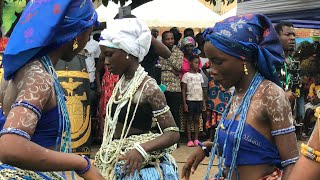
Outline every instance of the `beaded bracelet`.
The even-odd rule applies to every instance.
[[[163,131],[163,133],[170,131],[172,131],[179,132],[179,128],[177,127],[167,127],[169,128],[165,128]]]
[[[208,148],[206,146],[205,147],[203,143],[199,141],[198,144],[198,146],[202,148],[202,149],[205,153],[206,157],[207,157],[211,156],[208,154],[210,153]]]
[[[91,168],[91,164],[90,160],[87,156],[83,155],[82,157],[87,161],[87,165],[85,169],[81,171],[74,171],[79,175],[81,175],[85,173]]]
[[[295,164],[299,158],[300,157],[296,157],[286,160],[282,161],[281,164],[282,167],[285,167],[291,164]]]
[[[12,108],[19,106],[20,106],[30,109],[32,111],[37,115],[37,116],[39,120],[42,114],[40,109],[36,106],[26,101],[20,100],[21,101],[15,102],[13,103],[11,107]]]
[[[295,131],[295,126],[292,126],[290,127],[277,130],[271,131],[272,136],[274,136],[286,134],[290,133]]]
[[[148,158],[148,154],[147,153],[139,143],[134,143],[134,147],[144,158],[146,161]]]
[[[300,147],[302,148],[300,149],[304,149],[313,154],[317,156],[320,156],[320,152],[314,149],[303,143],[302,143]]]
[[[310,159],[320,163],[320,152],[310,147],[303,143],[301,145],[301,154]]]
[[[31,140],[31,136],[26,132],[20,129],[12,128],[4,128],[6,129],[2,129],[0,132],[0,136],[4,135],[5,134],[13,134],[18,135],[25,138],[29,140]]]

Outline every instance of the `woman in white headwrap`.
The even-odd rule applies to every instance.
[[[179,139],[179,130],[176,125],[165,98],[155,80],[148,76],[144,70],[139,64],[147,53],[149,49],[151,41],[151,34],[147,25],[143,22],[136,18],[115,19],[102,33],[100,40],[100,46],[102,54],[105,58],[105,63],[108,67],[109,71],[121,77],[115,88],[111,97],[107,105],[103,142],[101,147],[95,158],[95,164],[106,179],[132,179],[136,180],[145,179],[164,179],[177,180],[178,178],[176,165],[170,153],[175,149],[175,144]],[[160,133],[151,133],[151,128],[153,125],[158,126]]]

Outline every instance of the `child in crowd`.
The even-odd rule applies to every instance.
[[[182,78],[182,93],[184,112],[186,112],[188,115],[186,126],[187,131],[187,135],[188,141],[187,146],[190,147],[197,146],[199,142],[198,138],[199,132],[199,118],[201,113],[201,109],[204,112],[206,107],[203,93],[201,83],[205,82],[204,81],[202,75],[198,72],[199,68],[200,58],[196,55],[192,55],[189,59],[190,67],[190,71],[184,74]],[[194,136],[195,141],[192,141],[191,134],[191,124],[192,120],[194,123],[194,127],[195,131]]]

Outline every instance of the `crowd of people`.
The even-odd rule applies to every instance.
[[[0,179],[66,179],[65,174],[59,171],[73,171],[85,179],[120,179],[124,180],[155,179],[176,180],[180,178],[189,179],[205,156],[209,157],[208,167],[203,179],[249,179],[255,180],[290,179],[315,179],[319,178],[320,140],[319,124],[320,116],[320,70],[320,48],[319,43],[304,42],[295,50],[295,28],[290,22],[281,22],[274,26],[266,16],[258,14],[230,17],[195,35],[191,28],[184,29],[183,36],[176,26],[161,34],[161,42],[158,38],[160,32],[155,29],[150,30],[144,22],[132,15],[121,16],[108,23],[107,27],[98,35],[91,35],[94,26],[98,26],[96,13],[91,1],[83,0],[66,1],[42,2],[30,1],[13,31],[3,57],[4,78],[0,85]],[[91,116],[95,119],[93,133],[99,141],[99,149],[92,163],[88,156],[79,156],[71,153],[71,145],[70,120],[66,106],[65,97],[54,68],[58,60],[70,61],[78,54],[85,56],[90,85]],[[175,161],[171,154],[179,144],[179,139],[189,147],[198,146],[186,161],[180,175]],[[302,144],[300,154],[297,145],[297,138],[304,140],[310,136],[308,143]],[[218,160],[218,169],[212,177],[211,169],[214,159]],[[37,13],[30,17],[30,12],[36,9]],[[47,17],[49,21],[43,21],[43,16]]]

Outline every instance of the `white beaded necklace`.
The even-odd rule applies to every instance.
[[[143,68],[140,64],[136,71],[134,76],[131,81],[133,82],[128,87],[127,93],[124,94],[124,96],[118,97],[118,100],[116,100],[116,96],[119,88],[120,88],[120,84],[124,81],[124,74],[121,78],[115,87],[106,108],[106,114],[104,131],[103,140],[101,147],[106,147],[105,156],[102,155],[100,150],[100,160],[102,161],[103,165],[102,173],[104,173],[106,169],[106,164],[110,164],[114,159],[118,160],[119,153],[123,145],[124,141],[128,134],[137,109],[139,103],[141,98],[143,89],[146,84],[146,81],[144,84],[137,103],[132,117],[127,129],[126,128],[131,105],[133,100],[133,97],[147,75],[147,71],[146,73]],[[114,135],[119,114],[121,110],[128,102],[128,106],[125,118],[121,135],[119,141],[119,145],[116,151],[112,157],[108,157],[108,161],[106,155],[108,154],[110,145],[112,141]],[[113,104],[116,104],[117,106],[113,116],[111,114]]]
[[[122,76],[119,83],[120,83],[119,86],[119,98],[122,98],[123,94],[127,91],[129,87],[132,83],[134,78],[131,79],[122,90],[122,85],[124,81],[125,77],[126,76]]]

